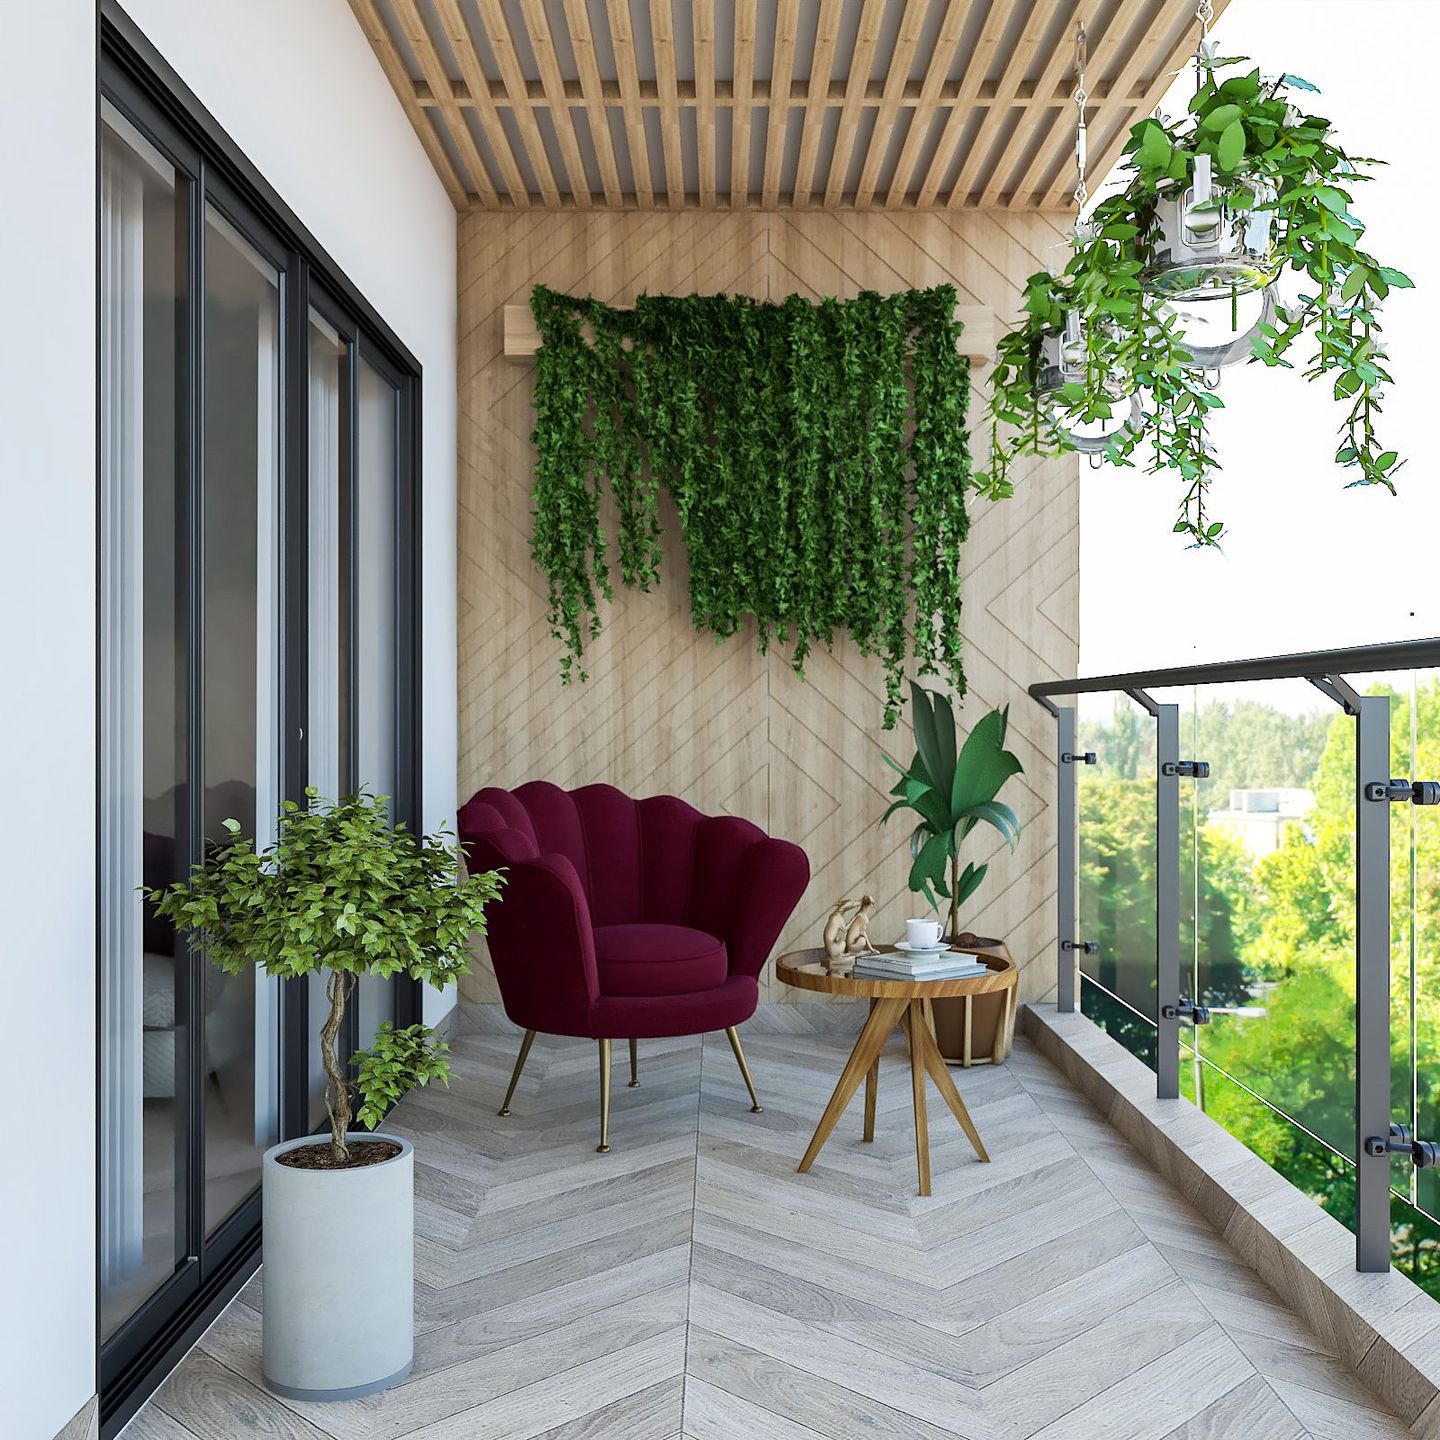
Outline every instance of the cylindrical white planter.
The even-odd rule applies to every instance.
[[[413,1149],[396,1135],[349,1133],[349,1142],[390,1141],[401,1153],[382,1163],[342,1170],[308,1170],[279,1164],[277,1156],[325,1137],[306,1137],[271,1147],[263,1159],[263,1379],[268,1388],[285,1397],[316,1401],[354,1398],[383,1390],[407,1376],[413,1363]]]

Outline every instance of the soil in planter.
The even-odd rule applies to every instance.
[[[358,1168],[385,1162],[400,1154],[402,1148],[390,1141],[362,1141],[349,1143],[347,1160],[341,1163],[335,1160],[329,1143],[325,1142],[298,1147],[275,1157],[277,1163],[293,1168],[320,1170],[336,1170]]]

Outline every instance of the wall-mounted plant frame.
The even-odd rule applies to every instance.
[[[885,726],[899,715],[905,666],[943,677],[959,696],[965,687],[960,651],[960,550],[969,528],[965,495],[971,484],[966,428],[970,364],[961,351],[953,285],[886,296],[867,291],[850,300],[760,302],[743,296],[641,296],[629,310],[536,287],[530,304],[542,343],[537,353],[533,557],[548,580],[549,622],[563,648],[562,680],[583,679],[586,646],[601,633],[601,605],[613,598],[609,538],[602,523],[602,501],[612,496],[618,516],[614,544],[622,584],[645,591],[658,582],[661,566],[659,487],[673,496],[689,561],[691,614],[696,627],[728,639],[753,619],[762,653],[775,641],[790,646],[790,663],[801,677],[811,648],[847,633],[862,654],[881,657],[886,675]]]

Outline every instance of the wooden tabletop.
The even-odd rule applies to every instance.
[[[986,949],[967,948],[964,953],[974,955],[989,967],[989,974],[969,977],[933,980],[915,979],[885,979],[832,972],[824,950],[819,947],[793,951],[776,959],[776,978],[800,989],[864,998],[881,999],[938,999],[997,992],[1016,987],[1018,971],[1005,945]],[[897,953],[894,945],[877,946],[880,953]]]

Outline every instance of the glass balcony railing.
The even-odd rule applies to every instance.
[[[1058,991],[1157,1072],[1157,1093],[1189,1098],[1356,1233],[1358,1269],[1383,1269],[1386,1259],[1440,1295],[1440,1169],[1418,1167],[1404,1140],[1440,1140],[1440,804],[1414,782],[1440,781],[1440,644],[1436,641],[1036,686],[1031,693],[1058,713],[1061,924],[1074,915],[1074,934],[1060,934]]]

